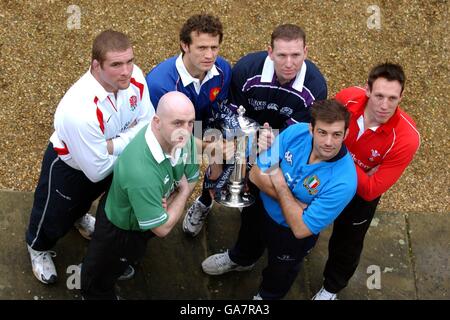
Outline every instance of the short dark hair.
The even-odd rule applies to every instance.
[[[403,92],[404,86],[406,79],[403,69],[399,64],[387,63],[380,64],[374,67],[370,72],[368,78],[368,86],[370,90],[372,90],[372,86],[376,79],[383,78],[389,81],[398,81],[401,86],[401,93]]]
[[[349,125],[350,114],[346,107],[336,100],[334,99],[324,100],[316,101],[312,104],[311,109],[311,124],[314,129],[316,121],[322,121],[328,123],[333,123],[337,121],[344,121],[345,125],[345,131]]]
[[[131,41],[129,39],[125,34],[117,31],[110,30],[106,30],[97,35],[94,40],[92,50],[92,60],[98,60],[101,66],[106,58],[107,52],[116,51],[124,51],[132,47]]]
[[[219,35],[219,45],[222,41],[223,37],[223,27],[221,22],[219,18],[209,14],[198,14],[192,16],[185,22],[180,31],[179,37],[181,42],[190,45],[192,42],[191,34],[194,30],[199,33],[206,33],[215,36]],[[181,48],[182,52],[184,50]]]
[[[306,34],[303,29],[296,25],[292,24],[284,24],[277,26],[273,31],[271,35],[271,47],[273,48],[275,40],[280,39],[289,41],[294,40],[300,39],[303,40],[303,44],[306,45]]]

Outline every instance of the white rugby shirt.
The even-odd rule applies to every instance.
[[[150,100],[147,85],[143,74],[140,68],[134,64],[130,86],[126,89],[117,91],[117,100],[114,93],[106,91],[103,87],[93,76],[89,70],[67,91],[57,107],[54,118],[54,126],[55,130],[50,139],[54,148],[62,160],[75,169],[81,170],[93,182],[97,182],[103,179],[111,173],[115,161],[117,157],[136,134],[148,123],[155,113],[154,108]],[[106,140],[112,139],[114,146],[113,156],[108,153]],[[134,121],[138,122],[134,127],[128,128]]]

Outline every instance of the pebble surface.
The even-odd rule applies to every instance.
[[[42,156],[52,132],[54,112],[59,101],[70,86],[89,68],[92,39],[103,29],[112,28],[127,33],[133,41],[136,61],[145,74],[160,61],[179,52],[178,31],[185,20],[194,13],[207,12],[220,16],[225,34],[220,54],[233,63],[246,53],[267,48],[273,27],[282,23],[295,23],[302,26],[307,33],[308,57],[317,64],[327,79],[330,97],[345,86],[364,85],[369,69],[377,63],[390,61],[402,64],[408,77],[401,107],[413,117],[421,134],[421,146],[417,155],[397,184],[383,196],[379,209],[394,212],[450,212],[449,173],[448,104],[449,100],[449,4],[448,0],[420,1],[360,1],[318,0],[314,1],[220,0],[198,1],[187,0],[135,1],[65,1],[42,0],[38,1],[0,1],[0,189],[10,190],[33,191],[39,175]]]

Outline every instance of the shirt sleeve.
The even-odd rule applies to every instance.
[[[228,98],[229,88],[230,88],[231,78],[232,72],[231,67],[228,62],[225,61],[222,67],[223,69],[224,77],[224,81],[222,89],[217,98],[217,101],[220,103]]]
[[[93,119],[88,121],[81,116],[66,114],[61,122],[55,123],[55,128],[58,135],[65,137],[64,142],[67,146],[73,159],[86,176],[94,183],[102,180],[108,176],[112,171],[116,156],[108,154],[106,141],[97,121]]]
[[[132,188],[128,190],[129,196],[129,200],[132,206],[134,213],[139,225],[140,229],[147,230],[155,228],[165,223],[168,219],[168,215],[162,206],[163,191],[161,187],[161,183],[150,183],[144,188]]]
[[[345,181],[341,180],[338,184],[334,183],[326,188],[321,190],[320,195],[314,198],[303,213],[303,221],[312,233],[317,234],[334,221],[351,200],[355,194],[356,188],[356,177],[353,175],[353,179],[349,179]]]
[[[276,137],[273,143],[270,148],[259,155],[257,159],[257,164],[262,172],[266,172],[270,168],[275,166],[279,166],[280,160],[282,159],[282,155],[284,148],[284,140],[287,130],[285,130],[280,134]]]
[[[364,95],[361,96],[361,91],[359,90],[365,91],[365,89],[361,87],[351,87],[340,90],[335,96],[335,99],[346,107],[349,102],[350,101],[355,99],[360,100],[362,97],[364,100]]]
[[[137,123],[132,127],[127,129],[112,140],[114,145],[113,153],[116,157],[123,151],[126,146],[144,126],[148,124],[155,113],[155,110],[151,101],[150,101],[148,88],[144,77],[141,70],[136,66],[134,66],[135,69],[133,73],[133,76],[137,82],[143,85],[143,92],[142,97],[138,104],[139,111],[135,120]]]
[[[229,93],[230,95],[230,86],[231,82],[232,74],[231,68],[228,62],[224,61],[223,65],[221,66],[223,70],[224,82],[220,92],[217,97],[214,103],[214,109],[215,111],[214,118],[217,122],[228,117],[231,117],[236,114],[236,108],[230,104]]]
[[[324,81],[323,86],[321,86],[318,93],[317,94],[316,93],[315,100],[326,100],[328,95],[328,91],[326,81],[325,83]]]
[[[358,182],[357,194],[367,201],[371,201],[382,195],[384,193],[400,178],[404,171],[412,160],[419,146],[419,139],[418,138],[413,143],[399,142],[397,148],[395,145],[383,160],[375,174],[368,176],[366,172],[358,166],[356,166],[357,170]]]
[[[160,99],[165,93],[169,92],[169,91],[158,77],[158,73],[157,73],[154,68],[153,70],[149,72],[145,78],[151,102],[155,110],[157,109],[158,103]]]

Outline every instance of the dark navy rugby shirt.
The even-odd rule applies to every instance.
[[[249,54],[240,59],[232,69],[232,77],[230,86],[229,101],[233,107],[237,107],[242,104],[246,110],[246,116],[253,119],[262,125],[266,122],[270,124],[272,128],[283,129],[292,123],[303,122],[310,122],[310,106],[316,100],[322,100],[327,98],[327,87],[325,79],[315,64],[306,59],[297,77],[290,82],[283,85],[280,85],[275,74],[272,60],[268,56],[267,51],[262,51]]]

